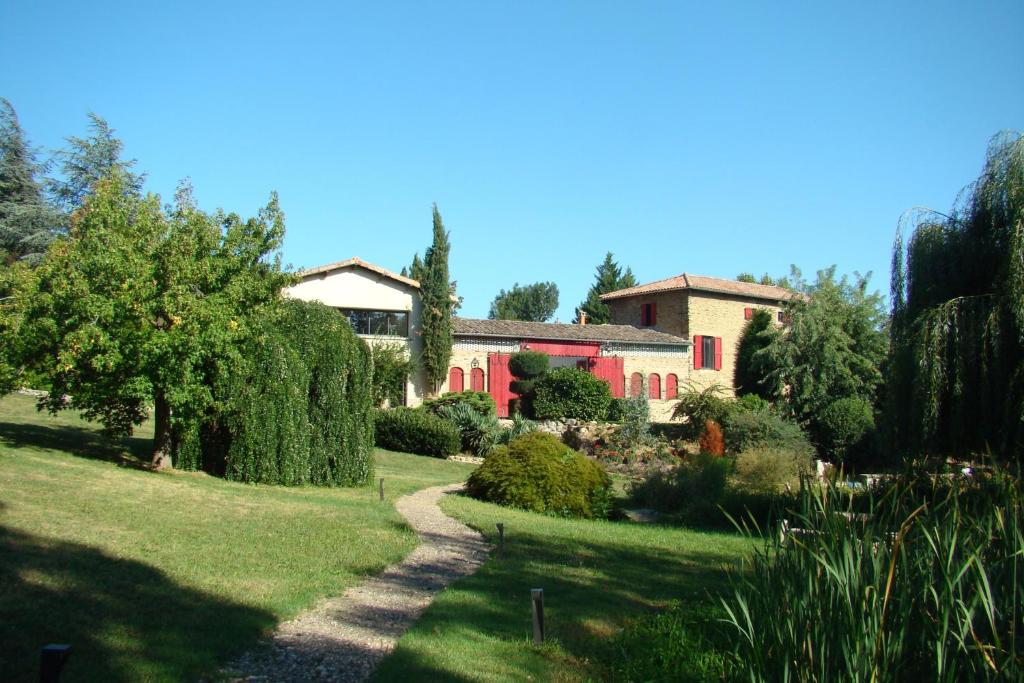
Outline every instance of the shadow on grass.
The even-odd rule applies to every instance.
[[[73,649],[61,681],[193,680],[217,667],[225,657],[254,641],[277,621],[269,612],[227,601],[175,583],[160,571],[139,562],[113,557],[88,546],[46,539],[0,526],[0,659],[0,681],[37,681],[40,648],[47,643],[70,643]]]
[[[12,422],[0,422],[0,440],[9,446],[17,448],[26,447],[63,451],[80,457],[111,462],[127,467],[145,469],[148,465],[152,440],[138,437],[107,438],[98,429],[82,426],[60,425],[43,425]]]
[[[440,674],[422,646],[425,640],[442,639],[451,645],[428,646],[433,652],[460,648],[472,667],[473,646],[462,647],[464,642],[483,638],[480,648],[507,647],[506,656],[515,660],[509,670],[541,680],[552,673],[548,667],[588,667],[588,675],[601,679],[605,672],[600,668],[607,657],[608,641],[627,621],[658,610],[675,600],[688,605],[711,602],[729,586],[729,567],[736,567],[737,554],[714,548],[714,536],[709,536],[707,548],[686,550],[663,547],[642,547],[638,543],[570,533],[553,534],[531,531],[528,526],[507,525],[504,553],[492,557],[477,573],[457,583],[447,598],[434,603],[415,626],[420,641],[401,644],[379,669],[374,681],[435,680],[457,680],[451,672]],[[533,587],[545,589],[547,638],[558,642],[558,649],[536,649],[529,645],[532,633],[530,591]],[[484,533],[490,543],[496,543],[495,535],[485,528]]]

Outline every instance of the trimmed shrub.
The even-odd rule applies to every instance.
[[[457,426],[451,422],[426,411],[401,407],[377,412],[375,419],[376,442],[379,447],[391,450],[443,458],[458,453],[461,446],[461,435]]]
[[[724,455],[724,442],[721,427],[714,420],[706,420],[699,441],[700,453],[716,456],[720,456]]]
[[[813,454],[814,449],[806,434],[800,426],[771,410],[759,409],[755,410],[735,410],[726,416],[723,423],[723,433],[727,452],[737,453],[760,447],[767,447],[809,456]],[[751,394],[743,399],[753,398],[759,400]]]
[[[480,467],[468,478],[467,489],[469,495],[484,501],[557,516],[590,518],[606,516],[609,508],[611,482],[608,476],[600,466],[565,445],[551,434],[535,432],[513,440],[509,445],[495,448]]]
[[[605,418],[612,398],[608,384],[585,371],[575,368],[564,367],[553,370],[547,374],[538,382],[534,399],[534,413],[538,419],[560,419],[571,418],[583,420],[600,420]]]
[[[219,378],[213,392],[221,400],[221,410],[203,420],[177,426],[175,437],[176,462],[181,469],[200,469],[238,481],[273,484],[360,485],[371,479],[373,471],[372,367],[368,346],[354,334],[344,316],[323,304],[287,299],[268,310],[263,333],[248,342],[240,356],[246,359],[231,376]]]
[[[874,428],[874,419],[871,405],[862,399],[854,397],[845,397],[832,402],[816,417],[815,424],[818,442],[825,455],[842,462]]]
[[[461,405],[466,405],[481,415],[496,415],[496,405],[492,396],[486,392],[466,391],[462,392],[447,392],[436,398],[425,399],[423,403],[424,408],[435,414],[439,414],[444,406]]]
[[[531,351],[521,351],[516,353],[511,354],[509,361],[509,369],[512,375],[520,379],[530,379],[538,377],[546,373],[549,367],[549,357],[546,353]]]

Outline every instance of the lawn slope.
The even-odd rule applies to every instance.
[[[197,473],[153,473],[143,469],[150,433],[144,426],[135,438],[108,443],[89,425],[68,412],[54,417],[36,412],[31,398],[16,395],[0,399],[0,680],[35,680],[40,646],[52,642],[72,643],[74,650],[62,681],[195,680],[252,643],[261,634],[323,596],[335,594],[402,557],[415,545],[415,537],[393,508],[394,498],[422,487],[464,480],[472,467],[427,458],[377,451],[377,476],[385,478],[386,504],[380,504],[376,486],[357,489],[288,488],[235,484]]]

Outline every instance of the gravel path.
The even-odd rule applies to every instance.
[[[282,624],[267,642],[234,662],[223,672],[234,681],[326,681],[347,683],[366,680],[378,664],[395,646],[398,640],[430,603],[435,595],[457,579],[472,574],[486,559],[489,547],[478,533],[441,512],[437,504],[442,495],[460,490],[462,484],[428,488],[400,498],[396,504],[397,509],[419,536],[420,543],[402,562],[390,566],[380,575],[347,591],[341,596],[325,600],[293,620]]]

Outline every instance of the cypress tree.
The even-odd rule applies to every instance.
[[[595,273],[595,281],[589,290],[586,299],[580,304],[574,323],[580,323],[579,312],[581,311],[587,315],[587,322],[593,324],[604,324],[610,322],[610,312],[608,306],[600,300],[600,295],[637,285],[637,281],[628,266],[623,273],[618,263],[614,260],[612,252],[607,252],[603,262],[597,266]]]
[[[447,375],[453,340],[452,323],[452,285],[449,278],[448,260],[450,248],[448,233],[445,229],[441,216],[435,203],[433,207],[433,242],[426,252],[423,267],[423,273],[420,279],[422,308],[423,365],[428,383],[433,394]]]
[[[419,253],[415,253],[411,265],[408,272],[408,277],[421,282],[425,275],[425,267],[418,254]]]

